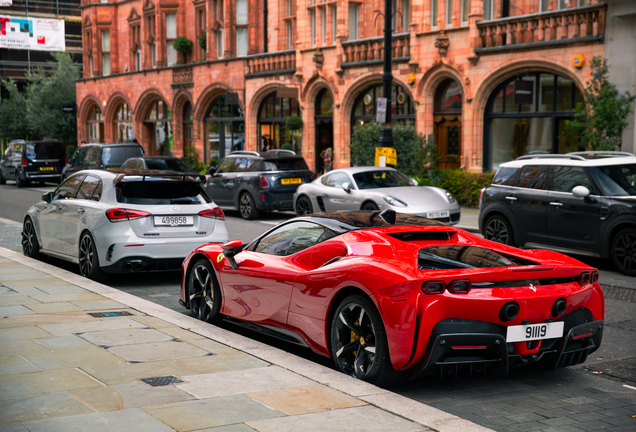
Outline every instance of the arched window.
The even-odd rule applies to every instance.
[[[206,132],[205,139],[204,157],[206,164],[213,160],[218,161],[224,157],[232,151],[243,149],[245,140],[245,125],[244,114],[239,104],[223,95],[214,99],[209,106],[204,119]]]
[[[352,112],[351,131],[353,135],[353,128],[357,125],[362,125],[367,122],[376,120],[376,116],[377,98],[382,97],[383,91],[383,85],[379,84],[368,88],[359,94],[354,103],[354,107]],[[392,85],[391,116],[392,123],[415,123],[415,109],[411,97],[405,89],[397,85]]]
[[[582,93],[570,79],[552,73],[542,72],[532,72],[513,77],[500,84],[492,93],[486,106],[484,126],[484,170],[496,170],[500,163],[514,159],[525,154],[538,153],[566,153],[570,151],[578,150],[578,138],[565,132],[565,121],[573,118],[574,114],[573,110],[576,104],[584,101]]]
[[[286,148],[292,149],[291,136],[286,130],[285,125],[287,118],[293,114],[300,115],[299,106],[297,99],[292,97],[278,97],[277,92],[273,92],[264,99],[261,103],[258,114],[258,124],[260,148],[261,151],[273,149]]]
[[[88,143],[102,143],[104,140],[104,122],[103,115],[100,109],[97,105],[93,105],[89,111],[87,122],[88,136]]]
[[[332,154],[334,149],[333,136],[333,112],[334,108],[333,97],[329,89],[325,88],[318,93],[315,104],[315,149],[314,154],[315,172],[318,173],[325,171],[324,157],[320,157],[326,149],[331,148]]]
[[[441,112],[442,111],[450,111],[457,110],[461,111],[463,100],[463,92],[461,87],[457,81],[449,79],[441,84],[436,91],[435,106],[435,111]]]
[[[114,131],[114,135],[117,139],[117,141],[122,143],[131,142],[134,138],[134,132],[132,112],[126,102],[122,102],[119,106],[113,119]]]

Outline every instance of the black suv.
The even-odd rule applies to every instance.
[[[13,142],[10,145],[0,166],[0,183],[3,184],[8,180],[15,180],[17,187],[22,187],[27,185],[32,181],[40,181],[38,182],[51,181],[61,183],[62,171],[67,162],[66,149],[64,144],[56,140],[42,140],[44,141]]]
[[[551,249],[567,253],[606,258],[611,258],[618,269],[628,275],[636,275],[636,156],[623,152],[577,152],[564,155],[529,155],[501,164],[490,186],[482,190],[480,201],[479,227],[485,238],[514,246]]]
[[[114,143],[110,144],[86,144],[81,146],[76,149],[68,164],[62,173],[63,179],[65,179],[76,172],[86,169],[105,169],[110,168],[115,169],[119,168],[127,159],[135,157],[143,156],[144,152],[142,146],[136,143]]]
[[[260,211],[283,210],[293,211],[293,195],[300,184],[312,181],[315,177],[314,173],[310,171],[305,160],[290,150],[271,150],[266,152],[234,151],[220,161],[218,167],[210,167],[209,171],[210,175],[206,188],[208,194],[218,206],[231,207],[238,209],[242,217],[249,220],[256,219]]]

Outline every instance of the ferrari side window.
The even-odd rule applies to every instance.
[[[326,228],[310,222],[294,222],[283,226],[271,232],[266,236],[261,239],[255,249],[256,252],[274,255],[285,256],[290,255],[303,250],[316,244],[323,234]]]

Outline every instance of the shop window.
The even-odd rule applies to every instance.
[[[118,108],[114,117],[113,122],[114,130],[115,128],[114,134],[117,138],[117,142],[123,142],[121,143],[131,142],[134,138],[134,130],[132,112],[128,104],[123,102]]]
[[[103,115],[100,109],[96,104],[89,111],[87,120],[88,142],[91,143],[100,143],[104,141],[104,122]]]
[[[362,125],[366,122],[375,121],[376,115],[377,99],[383,96],[383,85],[379,84],[368,88],[359,94],[355,102],[352,113],[351,134],[353,133],[353,128],[357,125]],[[391,93],[391,117],[392,123],[400,123],[402,124],[415,122],[415,111],[412,99],[406,90],[400,86],[393,85]]]

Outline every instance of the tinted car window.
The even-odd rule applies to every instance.
[[[115,146],[113,147],[104,147],[102,153],[102,161],[104,165],[120,166],[128,159],[132,157],[137,157],[142,155],[142,151],[140,147],[134,146]]]
[[[497,172],[493,180],[492,184],[510,186],[514,186],[519,170],[516,168],[500,168]]]
[[[178,171],[176,172],[192,171],[192,168],[190,167],[184,162],[179,159],[175,158],[176,159],[145,159],[147,169],[165,170]]]
[[[303,170],[307,170],[309,169],[304,159],[302,158],[283,158],[281,159],[268,159],[264,160],[263,167],[263,171],[280,171]]]
[[[29,159],[64,159],[66,156],[65,150],[65,146],[61,143],[43,143],[27,143],[26,148],[26,157]]]
[[[98,186],[101,186],[101,180],[97,177],[88,174],[80,186],[77,193],[77,199],[82,199],[91,200]],[[101,194],[101,187],[100,188],[100,196]],[[100,199],[96,199],[97,202]]]
[[[129,181],[119,183],[117,189],[117,201],[121,203],[140,204],[154,205],[159,204],[199,204],[210,203],[211,200],[202,189],[199,183],[191,182],[165,181]]]
[[[584,186],[591,190],[593,189],[585,171],[582,167],[576,167],[562,166],[560,167],[554,167],[553,176],[553,182],[551,190],[561,192],[572,192],[573,188],[577,186]]]
[[[412,186],[410,180],[400,173],[396,171],[386,170],[388,171],[370,171],[353,174],[353,177],[357,184],[359,189],[370,189],[391,187]]]
[[[613,196],[619,196],[636,195],[636,164],[627,164],[625,165],[618,165],[592,168],[591,172],[598,181],[602,189],[604,195]]]
[[[91,146],[83,149],[79,156],[79,160],[76,165],[90,166],[88,167],[95,166],[99,166],[100,160],[101,151],[101,147],[97,146]]]
[[[251,172],[261,171],[261,160],[259,159],[252,158],[248,158],[248,164],[246,170],[246,171]]]
[[[75,176],[68,179],[59,186],[54,193],[53,200],[64,199],[71,199],[75,197],[75,194],[84,177],[83,174],[79,176]]]
[[[419,251],[418,261],[420,268],[427,269],[471,268],[501,267],[514,266],[515,263],[500,255],[492,251],[482,248],[473,246],[440,246],[424,248]]]
[[[234,162],[234,158],[224,158],[219,164],[215,173],[217,174],[221,174],[229,172],[231,167]]]
[[[517,185],[519,187],[535,189],[546,189],[547,171],[547,167],[543,166],[526,166],[522,168]]]
[[[248,159],[243,157],[238,157],[240,158],[236,158],[230,169],[231,172],[245,172],[248,165]]]
[[[318,242],[326,229],[325,227],[309,222],[296,222],[285,225],[270,233],[259,241],[255,251],[261,253],[284,256],[298,252],[312,246]]]

